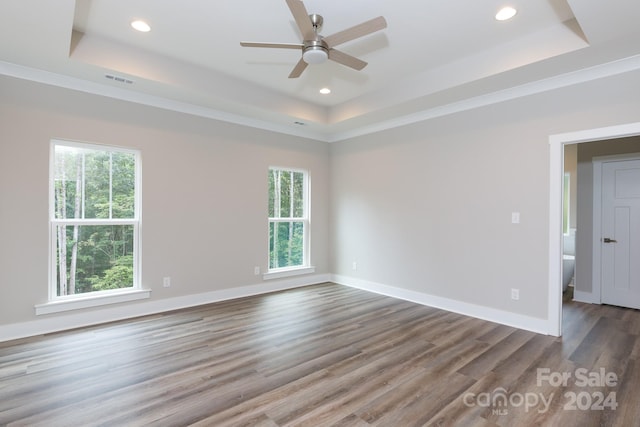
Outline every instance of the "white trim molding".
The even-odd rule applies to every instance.
[[[40,304],[35,305],[35,315],[42,315],[101,306],[105,305],[132,301],[150,298],[151,294],[151,289],[134,289],[130,290],[120,290],[117,292],[108,292],[97,294],[91,294],[84,296],[78,296],[73,298],[59,299]]]
[[[487,307],[432,295],[416,291],[409,290],[341,275],[333,275],[331,281],[343,285],[424,305],[472,317],[497,323],[542,334],[549,334],[547,319],[542,319]]]
[[[92,310],[84,310],[56,315],[52,314],[41,319],[18,323],[4,325],[0,325],[0,342],[72,329],[159,313],[218,302],[306,286],[330,281],[330,274],[320,274],[309,276],[302,276],[285,280],[271,281],[267,284],[263,283],[196,294],[164,299],[150,300],[134,304],[120,304]]]
[[[215,108],[196,105],[138,92],[129,89],[115,88],[108,85],[37,69],[0,60],[0,74],[41,83],[131,102],[246,126],[330,143],[339,142],[349,139],[457,113],[565,87],[620,74],[640,69],[640,54],[628,57],[541,79],[515,86],[489,92],[468,99],[423,109],[414,113],[406,114],[399,113],[396,117],[342,131],[335,131],[332,125],[337,123],[317,123],[315,129],[287,125],[219,110]]]
[[[287,277],[310,274],[315,273],[315,267],[310,266],[308,267],[294,267],[290,268],[273,270],[269,272],[263,274],[263,280],[268,280],[279,279]]]

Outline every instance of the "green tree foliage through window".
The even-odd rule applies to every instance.
[[[307,177],[305,172],[300,171],[271,168],[269,174],[269,269],[275,269],[302,266],[306,264],[306,244],[308,224],[307,204]]]
[[[103,147],[74,144],[55,143],[53,151],[53,182],[52,237],[55,241],[55,296],[62,296],[114,289],[134,288],[136,261],[135,254],[138,225],[136,211],[136,153]]]

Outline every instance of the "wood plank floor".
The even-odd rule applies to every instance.
[[[640,314],[637,310],[573,303],[564,305],[563,338],[545,336],[330,283],[214,304],[190,309],[0,344],[0,425],[59,426],[394,426],[640,426]]]

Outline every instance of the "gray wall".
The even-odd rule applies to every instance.
[[[332,239],[337,242],[332,253],[332,272],[341,275],[539,318],[547,318],[549,223],[549,135],[635,122],[640,118],[640,72],[634,72],[573,86],[353,139],[331,146]],[[510,288],[520,288],[520,301],[510,300]],[[510,224],[513,211],[521,212],[521,224]],[[352,261],[357,261],[357,271],[352,269]]]
[[[0,237],[3,243],[0,247],[0,325],[35,319],[34,304],[46,302],[48,297],[48,164],[50,138],[57,138],[117,145],[142,150],[142,200],[143,230],[142,286],[152,289],[152,300],[200,293],[261,283],[261,276],[254,276],[254,266],[267,267],[267,172],[270,165],[309,169],[312,182],[312,262],[318,274],[329,274],[328,209],[328,147],[324,143],[258,130],[10,78],[0,76]],[[162,288],[162,276],[172,276],[171,288]]]

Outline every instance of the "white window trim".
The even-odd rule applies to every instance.
[[[269,280],[290,277],[299,275],[310,274],[315,273],[315,266],[297,266],[295,267],[281,268],[277,269],[273,269],[268,272],[263,274],[263,280]]]
[[[134,289],[128,288],[123,289],[104,291],[99,291],[88,294],[79,294],[71,296],[59,297],[55,300],[42,304],[35,305],[35,315],[43,315],[82,309],[117,303],[133,301],[143,299],[150,298],[151,294],[151,289]]]
[[[56,139],[52,139],[50,144],[49,169],[49,271],[48,303],[34,305],[36,315],[40,315],[87,308],[142,299],[150,297],[151,289],[142,289],[141,282],[142,261],[141,252],[141,205],[141,171],[141,154],[139,150],[132,149],[116,146]],[[134,218],[128,219],[55,219],[55,195],[53,183],[55,179],[55,145],[61,145],[86,149],[114,151],[133,154],[135,158],[135,171]],[[133,287],[63,296],[58,296],[56,287],[57,283],[56,265],[53,261],[56,250],[56,226],[64,223],[69,224],[92,225],[117,224],[134,226],[134,258]]]
[[[268,170],[279,170],[303,173],[304,180],[303,185],[303,201],[305,214],[303,218],[268,218],[268,225],[272,222],[283,222],[300,221],[304,223],[303,250],[303,264],[298,266],[284,267],[272,269],[269,268],[270,263],[269,254],[269,227],[267,227],[267,272],[263,274],[263,280],[268,280],[299,275],[314,273],[316,268],[311,265],[310,237],[311,219],[311,201],[310,197],[311,189],[311,183],[310,172],[305,169],[277,166],[270,166]]]

